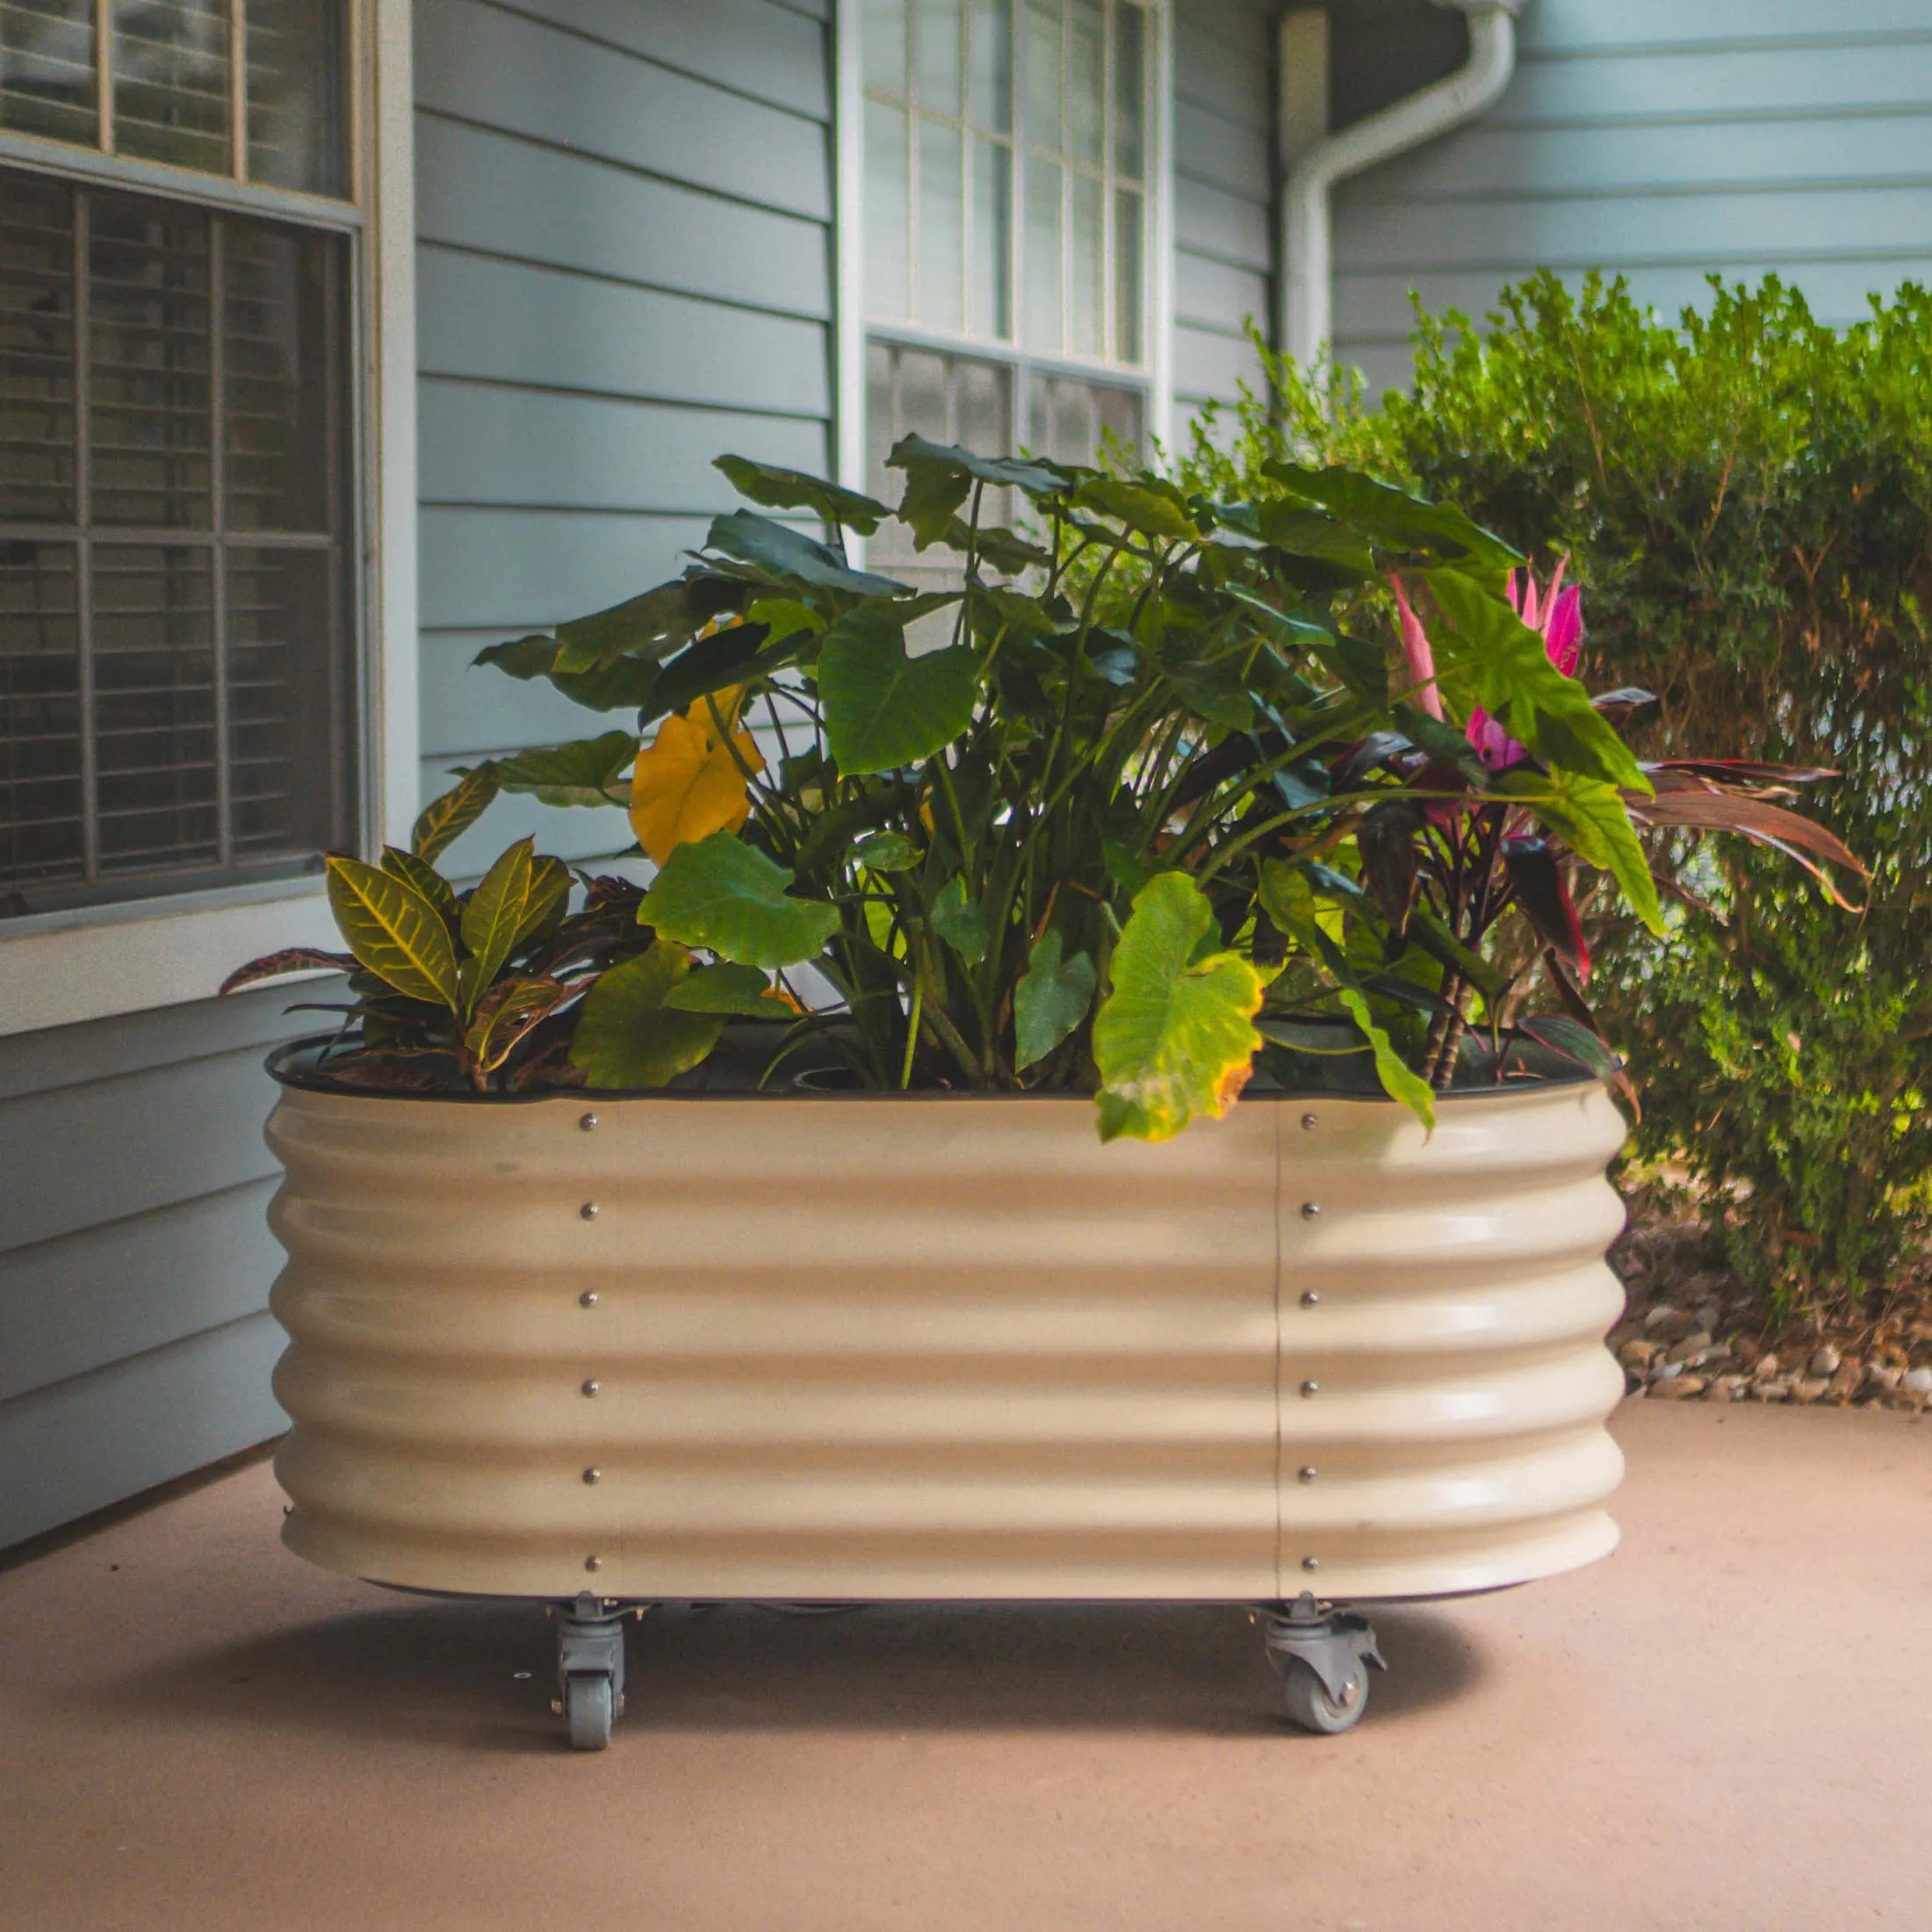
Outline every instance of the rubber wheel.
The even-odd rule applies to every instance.
[[[1288,1661],[1282,1682],[1287,1716],[1296,1727],[1316,1734],[1336,1735],[1349,1730],[1359,1720],[1369,1698],[1368,1665],[1359,1657],[1353,1663],[1340,1702],[1334,1698],[1313,1668],[1298,1658]]]
[[[572,1674],[566,1683],[565,1703],[570,1744],[573,1749],[593,1751],[604,1749],[609,1742],[613,1721],[613,1701],[611,1680],[607,1674]]]

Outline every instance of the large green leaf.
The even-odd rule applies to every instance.
[[[944,883],[934,901],[931,916],[933,928],[968,966],[977,964],[985,957],[991,940],[987,919],[980,903],[969,896],[963,879],[955,874]]]
[[[472,1012],[481,991],[495,976],[512,948],[527,917],[534,864],[534,840],[529,836],[511,845],[500,855],[472,894],[462,913],[461,937],[471,955],[464,977],[468,982],[466,1007]]]
[[[889,513],[885,506],[831,481],[793,470],[777,467],[728,453],[714,459],[714,465],[743,496],[767,508],[808,510],[827,523],[847,526],[865,536],[871,536]]]
[[[650,706],[656,712],[684,711],[699,699],[732,687],[748,685],[795,661],[812,641],[811,631],[797,629],[773,642],[766,627],[760,623],[744,623],[703,638],[663,668]]]
[[[458,1011],[460,996],[455,948],[443,916],[421,892],[405,881],[353,858],[332,854],[327,861],[327,891],[333,914],[350,952],[363,967],[403,996]]]
[[[486,647],[472,660],[475,666],[489,666],[526,682],[542,676],[568,699],[595,711],[640,710],[649,702],[658,674],[656,664],[645,659],[620,656],[597,668],[574,672],[555,669],[559,644],[553,635],[537,634]]]
[[[645,1089],[660,1087],[702,1062],[716,1044],[724,1024],[723,1015],[693,1013],[667,1007],[666,999],[690,972],[690,955],[684,947],[660,940],[642,954],[603,973],[583,1002],[573,1039],[570,1061],[585,1073],[587,1086],[602,1089]]]
[[[888,465],[906,472],[906,488],[897,515],[913,530],[916,546],[920,549],[948,539],[952,518],[964,502],[976,480],[997,487],[1015,487],[1035,500],[1063,492],[1073,479],[1071,473],[1051,464],[1013,458],[988,458],[959,446],[937,444],[915,433],[901,439],[887,456]]]
[[[638,920],[671,940],[710,949],[724,960],[770,969],[798,963],[817,955],[840,925],[838,909],[828,903],[801,900],[786,892],[795,876],[729,831],[675,847],[638,907]]]
[[[753,966],[728,962],[697,966],[666,996],[665,1005],[677,1011],[773,1019],[789,1016],[792,1010],[783,996],[777,992],[765,972]]]
[[[534,793],[542,803],[555,806],[609,805],[625,802],[624,786],[638,751],[639,739],[630,732],[612,731],[593,739],[550,746],[531,748],[494,761],[495,775],[502,791],[513,793]]]
[[[554,672],[583,674],[607,669],[624,656],[655,661],[668,657],[689,643],[703,627],[723,614],[741,608],[746,595],[743,585],[714,571],[695,566],[681,576],[619,604],[558,626]]]
[[[707,547],[755,573],[759,579],[866,596],[891,596],[907,594],[906,587],[876,574],[853,570],[833,550],[793,529],[752,512],[739,510],[713,520],[707,539]]]
[[[476,820],[496,796],[499,789],[493,765],[486,763],[463,774],[458,784],[427,804],[415,822],[412,833],[412,850],[417,857],[431,862]]]
[[[1264,465],[1265,473],[1294,495],[1320,505],[1365,533],[1385,549],[1426,549],[1466,557],[1475,568],[1496,574],[1523,563],[1522,555],[1454,506],[1431,502],[1356,471],[1334,465],[1317,472],[1281,459],[1272,459]]]
[[[1482,708],[1503,721],[1511,736],[1545,760],[1616,785],[1647,793],[1650,784],[1611,724],[1593,706],[1586,688],[1551,663],[1543,636],[1525,625],[1504,599],[1480,581],[1457,570],[1438,567],[1426,578],[1446,624],[1431,628],[1437,664],[1444,673],[1455,673]]]
[[[1083,951],[1063,959],[1062,934],[1052,928],[1033,947],[1027,970],[1016,985],[1013,1006],[1016,1038],[1014,1068],[1019,1071],[1045,1057],[1084,1021],[1092,1006],[1096,985],[1096,970],[1092,956]]]
[[[553,931],[566,915],[573,878],[567,865],[557,857],[546,855],[537,859],[533,867],[523,921],[516,933],[513,949]]]
[[[1370,1043],[1379,1080],[1391,1098],[1410,1107],[1431,1131],[1435,1125],[1434,1094],[1427,1082],[1411,1070],[1394,1046],[1388,1033],[1373,1019],[1366,997],[1355,986],[1344,984],[1337,987],[1337,994],[1356,1026]]]
[[[841,772],[848,776],[885,771],[919,763],[963,733],[971,722],[978,685],[978,661],[972,648],[958,645],[912,658],[906,652],[904,630],[889,611],[869,603],[851,610],[828,630],[821,647],[817,674],[829,747]]]
[[[1072,499],[1079,507],[1095,509],[1138,532],[1160,540],[1196,541],[1200,534],[1181,492],[1171,483],[1161,479],[1128,479],[1102,475],[1084,480]]]
[[[1213,908],[1197,885],[1182,873],[1159,873],[1139,891],[1113,955],[1111,989],[1093,1023],[1093,1048],[1103,1085],[1098,1099],[1099,1131],[1104,1140],[1124,1135],[1157,1142],[1175,1135],[1197,1114],[1220,1117],[1241,1092],[1261,1039],[1251,1021],[1262,1001],[1263,981],[1251,964],[1233,952],[1207,949],[1216,931]]]
[[[1612,874],[1634,912],[1654,933],[1663,934],[1664,923],[1654,880],[1626,805],[1615,786],[1558,768],[1546,776],[1523,771],[1507,773],[1496,782],[1496,790],[1520,800],[1586,863]]]

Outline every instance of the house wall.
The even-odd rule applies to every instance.
[[[1932,277],[1932,11],[1920,0],[1532,0],[1519,23],[1519,68],[1503,101],[1480,122],[1344,184],[1336,199],[1337,353],[1382,386],[1407,379],[1410,288],[1434,311],[1452,306],[1481,318],[1501,286],[1545,265],[1576,282],[1591,266],[1626,274],[1637,298],[1669,315],[1706,297],[1705,272],[1751,282],[1772,270],[1801,289],[1821,319],[1842,325],[1863,314],[1866,293]],[[1373,39],[1357,39],[1338,54],[1365,68],[1378,58]],[[1357,76],[1337,74],[1338,97]]]
[[[480,755],[609,727],[544,687],[468,667],[478,648],[613,603],[667,577],[735,496],[710,461],[722,450],[823,473],[831,469],[833,151],[828,0],[707,0],[703,7],[609,0],[523,0],[515,11],[479,0],[416,0],[416,52],[422,780],[426,797],[444,788],[449,767]],[[544,848],[573,859],[599,857],[629,837],[617,816],[504,799],[450,855],[452,867],[480,866],[507,838],[537,828]]]
[[[1244,324],[1251,316],[1266,333],[1272,324],[1275,228],[1275,6],[1258,0],[1176,0],[1172,134],[1174,155],[1173,423],[1176,443],[1184,446],[1186,422],[1207,400],[1233,400],[1241,380],[1261,386],[1259,362],[1245,338]]]
[[[0,1143],[6,1176],[0,1188],[0,1548],[267,1438],[284,1425],[268,1383],[282,1341],[264,1307],[281,1256],[263,1220],[277,1172],[261,1137],[273,1089],[260,1063],[266,1046],[299,1024],[283,1016],[291,994],[278,989],[0,1040]]]

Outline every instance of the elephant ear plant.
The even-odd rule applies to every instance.
[[[351,957],[278,955],[236,977],[342,963],[357,998],[328,1063],[372,1083],[638,1089],[707,1080],[719,1055],[759,1051],[761,1080],[809,1067],[869,1089],[1092,1092],[1101,1135],[1162,1139],[1230,1104],[1255,1068],[1297,1080],[1356,1061],[1425,1119],[1452,1081],[1616,1068],[1582,1007],[1569,877],[1603,874],[1652,922],[1658,899],[1634,823],[1732,825],[1821,850],[1757,794],[1793,775],[1638,767],[1615,729],[1642,694],[1591,701],[1516,587],[1518,555],[1463,515],[1349,472],[1275,465],[1256,501],[1213,502],[1157,477],[983,455],[909,436],[890,455],[905,482],[898,510],[823,480],[727,456],[718,467],[758,507],[720,516],[683,574],[615,608],[483,651],[479,661],[636,724],[475,767],[427,811],[414,853],[329,861],[329,890]],[[574,913],[571,875],[522,841],[462,895],[429,862],[499,790],[627,813],[649,887],[591,879]],[[871,537],[896,514],[916,548],[959,559],[944,590],[919,591],[854,563],[843,533]],[[1526,927],[1569,1015],[1517,1020],[1523,980],[1496,962]],[[767,510],[823,525],[821,541]]]

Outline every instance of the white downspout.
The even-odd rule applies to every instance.
[[[1283,264],[1279,338],[1287,353],[1305,365],[1329,347],[1332,338],[1331,191],[1337,183],[1476,118],[1500,98],[1514,72],[1516,59],[1515,17],[1527,0],[1437,0],[1468,14],[1470,41],[1467,61],[1451,76],[1321,141],[1295,159],[1286,176],[1281,199],[1280,259]]]

